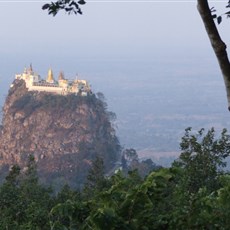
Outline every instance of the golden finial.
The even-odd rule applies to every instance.
[[[48,72],[48,76],[46,82],[51,83],[55,82],[54,81],[52,69],[50,68]]]
[[[58,80],[64,80],[65,78],[64,79],[64,74],[61,70],[59,74]]]

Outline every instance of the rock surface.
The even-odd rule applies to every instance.
[[[60,183],[67,182],[79,187],[83,183],[89,167],[97,154],[103,157],[107,172],[113,167],[119,156],[120,146],[113,127],[110,121],[111,115],[106,109],[106,103],[93,94],[86,97],[72,95],[64,96],[51,94],[43,92],[28,92],[26,88],[23,80],[15,80],[10,89],[3,108],[3,119],[0,136],[0,165],[3,168],[12,166],[14,164],[19,164],[22,168],[25,167],[29,155],[32,154],[37,162],[39,175],[44,182]]]

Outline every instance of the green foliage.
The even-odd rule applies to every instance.
[[[55,202],[58,203],[62,203],[69,199],[72,200],[79,200],[81,199],[81,195],[80,191],[76,191],[71,189],[69,185],[64,185],[61,190],[60,190],[55,198]]]
[[[147,175],[152,171],[156,170],[160,168],[160,166],[158,166],[150,159],[143,160],[141,161],[138,157],[138,155],[135,149],[131,148],[130,149],[126,149],[122,152],[121,163],[122,169],[124,173],[127,173],[129,171],[137,170],[141,177],[143,178]]]
[[[6,177],[6,184],[13,185],[15,186],[18,185],[19,181],[18,182],[18,177],[20,174],[20,170],[21,170],[19,166],[18,165],[14,165],[11,169],[9,173]]]
[[[65,202],[56,204],[51,210],[50,213],[50,221],[51,229],[56,230],[61,229],[59,230],[68,229],[68,230],[75,229],[82,229],[81,227],[83,224],[88,214],[88,209],[87,204],[79,201],[67,200]]]
[[[9,174],[6,178],[6,182],[0,187],[0,223],[1,229],[48,229],[49,223],[48,215],[49,213],[49,209],[52,205],[51,190],[45,188],[38,183],[36,172],[36,167],[33,156],[31,156],[28,162],[27,169],[24,174],[20,174],[19,166],[13,166]]]
[[[190,193],[198,192],[199,188],[206,187],[208,191],[212,191],[216,189],[220,186],[218,179],[218,175],[221,175],[223,173],[223,169],[226,165],[225,158],[229,156],[230,152],[230,137],[227,133],[226,129],[223,130],[219,139],[215,139],[215,134],[214,127],[205,134],[203,129],[194,134],[192,132],[191,128],[187,128],[185,131],[185,135],[182,137],[181,148],[182,152],[178,160],[173,165],[184,169],[184,172],[182,180],[184,181],[184,189]]]
[[[228,229],[230,224],[222,225],[218,219],[223,218],[223,214],[220,207],[219,200],[218,194],[222,191],[222,188],[226,186],[226,177],[228,174],[222,170],[226,165],[225,158],[229,156],[230,146],[230,139],[226,129],[223,130],[219,138],[215,138],[215,132],[213,128],[205,133],[203,129],[194,134],[190,128],[185,130],[185,134],[182,138],[181,146],[182,152],[178,160],[173,165],[173,169],[177,172],[175,177],[176,185],[173,196],[174,196],[173,203],[174,207],[175,207],[171,214],[170,228],[175,229],[173,228],[185,229]],[[224,217],[222,222],[226,221]]]
[[[102,157],[101,157],[97,155],[95,160],[92,163],[92,165],[90,169],[89,170],[87,178],[84,189],[84,194],[85,196],[90,197],[103,190],[106,186],[107,185],[107,181],[104,175],[105,173],[104,163]]]
[[[23,206],[22,202],[19,201],[20,196],[19,193],[19,186],[18,188],[19,180],[18,178],[20,173],[20,168],[17,166],[13,166],[9,174],[6,178],[6,182],[1,186],[0,191],[0,211],[1,209],[0,216],[0,225],[2,228],[9,229],[16,229],[23,213]]]
[[[129,224],[127,218],[128,220],[131,210],[129,213],[129,204],[127,201],[127,199],[135,188],[141,181],[140,177],[138,176],[136,172],[130,173],[127,178],[123,176],[121,172],[111,177],[111,187],[106,190],[104,190],[89,202],[92,207],[90,214],[85,223],[89,228],[96,229],[103,229],[103,225],[107,229],[129,229],[128,226]]]
[[[83,191],[75,191],[66,185],[58,194],[52,194],[50,190],[39,184],[36,172],[36,165],[32,155],[28,161],[27,169],[24,173],[20,173],[20,167],[13,166],[4,184],[0,188],[0,229],[73,229],[86,230],[90,229],[99,230],[104,229],[121,230],[188,229],[230,229],[230,178],[229,174],[220,169],[225,166],[224,160],[229,154],[229,136],[224,129],[219,138],[215,138],[214,128],[204,133],[203,129],[194,134],[189,127],[185,133],[181,143],[182,152],[180,158],[169,168],[160,168],[151,172],[144,178],[139,175],[137,170],[130,171],[126,174],[120,171],[109,178],[104,178],[104,171],[103,160],[97,156],[89,172],[88,180]],[[153,164],[147,160],[146,164]]]

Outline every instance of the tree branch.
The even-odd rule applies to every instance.
[[[226,49],[227,48],[225,44],[222,40],[217,29],[212,16],[211,11],[209,7],[208,2],[207,0],[197,0],[197,8],[199,12],[205,27],[208,36],[219,63],[220,69],[222,73],[224,79],[226,91],[227,92],[228,108],[230,111],[230,63],[228,57],[228,55]]]
[[[216,26],[213,19],[210,8],[209,7],[208,0],[197,0],[197,8],[204,24],[206,31],[218,61],[224,80],[227,94],[228,108],[230,111],[230,63],[228,57],[228,55],[226,49],[227,48],[225,44],[222,40],[220,36]]]
[[[42,7],[43,10],[48,10],[48,14],[50,14],[54,16],[61,10],[62,10],[69,14],[82,14],[82,12],[80,6],[86,4],[85,0],[77,0],[79,1],[71,0],[58,0],[55,2],[53,2],[45,4]]]

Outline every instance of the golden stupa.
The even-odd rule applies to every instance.
[[[46,82],[50,83],[54,83],[53,73],[51,67],[48,72],[48,76],[47,77]]]

